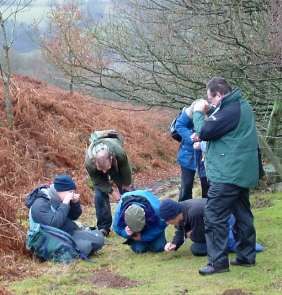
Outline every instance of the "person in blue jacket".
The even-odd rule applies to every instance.
[[[194,142],[198,140],[195,138],[193,121],[192,116],[192,111],[193,103],[192,106],[188,108],[184,108],[182,112],[176,121],[175,128],[177,132],[182,138],[179,148],[177,156],[177,162],[181,168],[181,187],[179,197],[179,201],[183,201],[188,199],[192,199],[192,193],[195,174],[197,169],[197,171],[200,179],[202,191],[202,197],[207,197],[208,187],[208,183],[205,171],[204,162],[202,159],[202,153],[200,149],[195,150],[193,147]]]
[[[159,252],[163,251],[166,244],[165,231],[166,223],[160,219],[159,213],[160,203],[159,199],[152,194],[151,192],[143,190],[137,190],[123,194],[122,197],[117,206],[114,217],[113,230],[119,235],[126,239],[125,244],[128,244],[135,253],[154,252]]]

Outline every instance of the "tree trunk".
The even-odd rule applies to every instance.
[[[4,95],[5,107],[5,111],[9,127],[10,128],[12,129],[14,124],[14,119],[13,110],[12,99],[10,89],[10,84],[11,74],[10,63],[9,52],[10,48],[6,32],[5,23],[2,17],[1,12],[0,14],[0,24],[2,32],[3,38],[3,63],[1,66],[1,73],[3,84]]]
[[[280,179],[282,179],[282,165],[280,159],[275,155],[270,146],[267,142],[263,135],[259,132],[259,134],[260,144],[263,150],[264,155],[270,160],[273,165],[273,166],[278,174]]]
[[[70,91],[70,95],[73,95],[73,84],[74,80],[73,82],[73,76],[71,75],[70,79],[69,88]]]
[[[3,87],[4,92],[5,110],[6,115],[8,123],[9,128],[12,129],[14,124],[14,118],[13,111],[12,100],[10,92],[10,78],[8,75],[7,77],[5,73],[2,73]]]
[[[267,131],[267,135],[266,133],[267,138],[267,142],[271,147],[275,147],[276,143],[277,136],[278,136],[282,113],[282,99],[280,98],[276,98],[274,102],[274,103],[268,126]]]

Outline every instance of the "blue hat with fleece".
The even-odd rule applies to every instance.
[[[57,176],[56,176],[53,183],[54,183],[54,187],[57,192],[62,192],[66,191],[75,190],[76,189],[76,185],[72,178],[68,175],[59,175]]]

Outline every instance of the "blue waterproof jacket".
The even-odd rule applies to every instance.
[[[191,136],[194,132],[193,120],[189,118],[189,117],[183,109],[183,111],[176,121],[175,128],[178,133],[182,138],[179,148],[177,156],[177,162],[181,167],[192,170],[198,170],[199,177],[206,177],[204,163],[202,159],[202,154],[201,150],[194,150],[193,145],[193,141],[191,140]]]
[[[126,225],[124,221],[125,206],[129,206],[131,204],[136,204],[140,206],[144,209],[145,213],[146,224],[144,228],[141,233],[141,242],[148,242],[152,241],[158,237],[163,233],[167,225],[163,220],[161,220],[159,215],[160,201],[154,194],[148,191],[142,190],[137,190],[123,194],[121,199],[118,204],[115,211],[113,226],[113,230],[119,235],[127,239],[131,238],[127,234],[125,230]]]

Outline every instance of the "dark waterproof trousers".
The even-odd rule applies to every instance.
[[[178,201],[184,201],[190,199],[192,199],[192,194],[194,179],[196,171],[188,169],[181,167],[181,187]],[[202,177],[200,178],[202,193],[202,197],[205,198],[207,197],[208,187],[208,182],[206,177]]]
[[[110,202],[109,196],[107,193],[103,192],[98,188],[95,188],[95,196],[94,201],[96,213],[97,226],[99,230],[104,229],[108,232],[111,228],[112,222],[112,218]],[[121,189],[123,188],[118,187],[120,194],[122,194],[126,192],[126,190]]]
[[[108,231],[111,227],[112,223],[112,218],[110,202],[108,194],[103,192],[98,188],[95,188],[95,192],[94,205],[95,203],[96,214],[97,226],[99,230],[104,229]]]
[[[232,184],[228,184],[211,182],[208,193],[208,198],[205,210],[205,234],[207,246],[208,262],[211,265],[215,267],[229,267],[228,252],[228,220],[232,212],[235,216],[236,222],[234,226],[234,234],[236,242],[236,249],[237,259],[244,262],[253,263],[255,262],[256,252],[256,234],[253,222],[253,215],[250,208],[249,195],[249,190]]]

